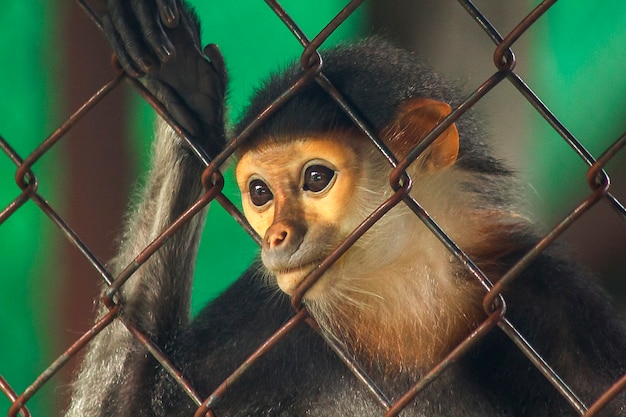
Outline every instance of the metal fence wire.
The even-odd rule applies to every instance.
[[[538,241],[534,247],[493,286],[470,258],[437,225],[411,196],[407,194],[401,179],[405,169],[426,146],[421,144],[405,159],[396,163],[391,178],[396,182],[395,193],[385,204],[386,208],[405,203],[467,269],[489,289],[485,294],[484,305],[491,306],[507,283],[516,278],[519,273],[567,229],[601,201],[608,202],[622,221],[626,220],[624,204],[614,195],[609,176],[604,167],[626,146],[626,132],[617,138],[598,156],[592,155],[546,106],[515,71],[515,57],[512,48],[521,36],[552,7],[556,0],[542,2],[522,19],[510,32],[503,36],[471,1],[458,0],[459,5],[464,8],[495,46],[493,58],[496,67],[493,75],[480,85],[424,140],[426,144],[488,94],[500,83],[510,83],[550,125],[588,167],[587,179],[590,189],[587,197],[579,204],[570,208],[569,213]],[[38,177],[32,166],[48,153],[54,145],[65,138],[67,133],[110,92],[118,87],[123,80],[129,81],[160,114],[167,119],[167,115],[158,102],[136,81],[126,76],[122,70],[117,69],[110,80],[103,86],[27,157],[19,156],[9,142],[13,138],[0,138],[1,149],[16,166],[15,181],[18,187],[13,200],[0,213],[0,225],[12,216],[18,216],[27,201],[32,201],[80,252],[110,287],[108,301],[109,312],[81,336],[37,377],[25,391],[18,394],[10,382],[0,376],[0,387],[12,404],[7,415],[29,415],[28,402],[76,355],[104,328],[118,319],[119,306],[112,294],[183,224],[210,201],[216,200],[245,227],[246,223],[239,212],[221,191],[221,180],[213,184],[222,175],[215,169],[235,151],[237,143],[232,141],[213,163],[206,161],[207,167],[203,175],[206,192],[193,208],[178,219],[136,257],[134,263],[117,276],[113,276],[82,239],[40,193],[38,185],[47,178]],[[431,381],[447,369],[448,365],[466,353],[471,346],[496,326],[506,334],[564,397],[580,415],[593,416],[626,387],[626,374],[592,404],[584,404],[523,338],[501,310],[497,310],[474,332],[400,398],[393,402],[373,384],[367,374],[329,337],[319,333],[376,398],[381,407],[381,415],[396,416],[412,401],[417,401],[421,390]],[[197,415],[211,414],[212,401],[223,393],[233,381],[246,372],[246,368],[299,325],[317,326],[301,303],[302,291],[293,296],[294,316],[265,343],[208,398],[201,398],[183,375],[135,323],[124,321],[124,325],[154,356],[198,406]],[[317,62],[308,58],[324,53],[317,51],[324,42],[363,1],[351,1],[311,41],[276,1],[267,0],[267,4],[303,46],[303,62]],[[303,82],[318,82],[372,141],[378,142],[376,135],[367,130],[359,115],[316,67],[312,66],[303,77]],[[339,256],[381,216],[382,212],[354,232],[351,238],[332,255]],[[293,88],[271,106],[279,106],[288,96],[299,93]],[[327,267],[326,262],[315,272],[319,277]],[[183,132],[173,120],[168,120],[182,136]],[[79,0],[79,5],[90,14],[90,8]],[[260,115],[256,122],[261,122],[264,116]]]

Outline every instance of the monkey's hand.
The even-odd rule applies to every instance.
[[[194,13],[179,0],[97,0],[96,9],[100,11],[104,31],[116,54],[120,64],[129,75],[136,78],[162,103],[173,118],[192,135],[197,144],[202,145],[211,157],[222,151],[224,144],[224,98],[227,79],[223,58],[216,45],[209,45],[202,52],[200,40],[200,25]]]

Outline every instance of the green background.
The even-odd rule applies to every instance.
[[[529,70],[530,85],[576,135],[583,138],[589,149],[597,155],[625,129],[626,78],[623,74],[626,60],[626,8],[622,0],[595,2],[574,0],[558,3],[529,35],[531,48],[527,59],[542,70]],[[58,332],[73,332],[55,318],[55,295],[65,267],[56,260],[60,249],[49,239],[55,228],[31,201],[0,226],[0,374],[18,391],[25,389],[68,345],[58,339]],[[0,17],[3,33],[0,37],[0,133],[23,158],[69,115],[63,110],[61,88],[57,79],[63,64],[59,51],[61,26],[68,24],[62,17],[66,7],[75,7],[72,3],[31,0],[6,2]],[[203,40],[219,44],[227,60],[232,83],[230,99],[232,115],[236,116],[257,82],[271,70],[298,56],[302,47],[262,2],[247,0],[236,2],[222,2],[216,5],[195,1],[203,26]],[[243,270],[255,255],[255,245],[215,203],[211,209],[207,229],[212,237],[203,241],[199,258],[193,310],[217,294]],[[571,205],[561,210],[563,200],[575,201],[585,195],[585,184],[563,182],[563,168],[577,173],[586,169],[578,158],[566,150],[561,140],[543,122],[533,122],[528,127],[529,137],[535,138],[525,146],[534,187],[545,203],[548,224],[559,218]],[[314,36],[345,2],[326,0],[307,2],[288,2],[285,7],[309,35]],[[129,119],[134,141],[131,145],[136,166],[145,167],[149,134],[154,118],[152,110],[132,94],[133,111]],[[63,180],[68,174],[64,169],[64,155],[57,153],[35,165],[35,172],[43,178],[39,192],[62,207]],[[34,415],[55,415],[56,397],[64,393],[66,381],[57,379],[27,405]],[[4,208],[19,192],[13,180],[15,166],[0,152],[0,208]],[[332,42],[366,33],[371,25],[366,8],[349,20]],[[8,407],[8,401],[0,395],[0,413]],[[236,199],[236,194],[230,181],[226,193]],[[557,165],[553,163],[555,153],[563,156]],[[71,333],[62,340],[73,340],[79,335]],[[231,248],[237,248],[237,256],[233,257]]]

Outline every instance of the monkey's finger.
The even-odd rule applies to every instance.
[[[158,7],[161,20],[165,26],[169,28],[173,28],[177,26],[179,19],[179,15],[178,6],[176,0],[156,0]]]
[[[118,56],[124,51],[128,55],[128,59],[134,63],[142,72],[147,73],[151,72],[156,66],[155,60],[147,49],[136,28],[136,21],[130,10],[126,7],[127,3],[125,0],[108,0],[109,8],[112,24],[117,32],[123,46]]]
[[[109,15],[105,15],[101,17],[104,34],[108,39],[120,65],[126,72],[130,76],[134,78],[140,77],[143,73],[127,55],[122,41],[121,41]]]
[[[209,124],[214,124],[221,123],[221,107],[225,89],[225,72],[218,71],[219,66],[224,64],[213,61],[209,62],[205,59],[199,59],[194,70],[197,87],[186,96],[189,106],[196,111],[205,122]]]
[[[204,47],[203,53],[208,57],[219,76],[223,85],[225,85],[227,81],[227,74],[225,62],[222,54],[217,44],[209,44]]]
[[[133,1],[130,4],[135,16],[139,23],[140,27],[140,31],[143,37],[143,41],[151,48],[161,62],[166,62],[175,55],[175,48],[163,29],[157,16],[158,12],[151,3],[143,0]]]

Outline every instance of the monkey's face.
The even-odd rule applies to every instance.
[[[268,271],[275,276],[279,286],[286,294],[291,294],[304,277],[319,264],[357,224],[349,219],[357,218],[352,200],[359,187],[363,168],[353,147],[341,139],[307,138],[303,140],[268,142],[244,154],[237,165],[236,174],[238,185],[241,191],[244,212],[248,220],[257,233],[263,237],[262,260]],[[307,293],[307,297],[314,296],[319,283]]]

